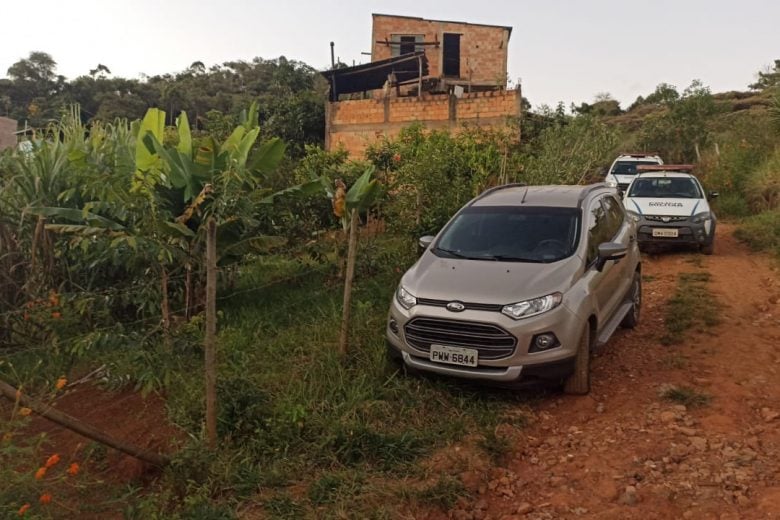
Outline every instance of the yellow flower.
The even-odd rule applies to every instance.
[[[55,387],[58,391],[65,387],[67,383],[67,379],[64,377],[62,377],[57,380]]]
[[[28,416],[30,415],[32,411],[31,409],[26,407],[23,407],[19,409],[19,414],[22,416]]]

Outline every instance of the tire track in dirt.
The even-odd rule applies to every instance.
[[[678,518],[707,519],[780,519],[780,285],[776,268],[769,257],[752,254],[732,237],[733,226],[720,225],[715,255],[707,258],[693,253],[667,253],[643,258],[644,302],[641,323],[634,331],[621,331],[593,358],[592,393],[586,397],[552,396],[531,407],[532,425],[521,429],[501,424],[496,432],[511,442],[512,449],[499,466],[455,456],[437,464],[458,475],[473,495],[442,516],[435,512],[417,512],[416,518],[492,519],[496,520],[578,518],[607,519],[655,519]],[[720,324],[709,329],[689,331],[681,344],[663,346],[665,304],[674,293],[679,273],[703,270],[711,274],[710,288],[722,306]],[[659,397],[659,387],[670,384],[693,388],[712,397],[710,404],[690,409]]]

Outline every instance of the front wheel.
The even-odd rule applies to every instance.
[[[566,379],[564,386],[564,392],[573,395],[585,395],[589,393],[590,387],[590,367],[591,341],[590,324],[586,323],[581,337],[579,341],[575,362],[574,372]]]
[[[700,246],[700,251],[705,255],[712,255],[714,252],[714,238],[710,243]]]
[[[632,305],[630,311],[625,316],[621,322],[621,326],[625,328],[632,329],[636,327],[639,321],[641,309],[642,295],[641,274],[635,271],[634,275],[629,293]]]

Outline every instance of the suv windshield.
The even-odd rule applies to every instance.
[[[641,177],[632,183],[628,197],[647,198],[703,198],[697,183],[691,178],[679,177],[675,178],[661,177]]]
[[[659,164],[655,161],[617,161],[612,168],[611,173],[614,175],[635,175],[637,172],[637,165],[655,165]]]
[[[572,208],[499,206],[472,206],[459,213],[443,232],[433,251],[436,256],[480,260],[527,262],[553,262],[573,255],[578,243],[580,210]]]

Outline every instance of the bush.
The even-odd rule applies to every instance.
[[[762,250],[772,252],[780,256],[780,208],[773,211],[767,211],[744,220],[735,232],[735,236],[740,240],[746,243],[752,249],[757,251]]]
[[[744,190],[747,204],[753,213],[759,213],[765,211],[770,211],[780,207],[780,150],[777,150],[769,159],[747,177]]]

